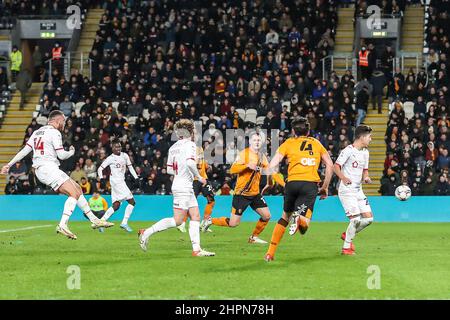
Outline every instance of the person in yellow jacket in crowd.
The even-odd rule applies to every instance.
[[[101,218],[102,218],[108,208],[108,206],[107,202],[98,192],[94,192],[92,197],[90,198],[88,202],[90,207],[93,214],[100,219]],[[104,232],[104,228],[99,228],[99,232]]]
[[[11,67],[12,81],[12,82],[16,82],[16,80],[17,76],[21,69],[22,61],[22,54],[16,45],[14,45],[10,54]]]

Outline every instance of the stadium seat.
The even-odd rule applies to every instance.
[[[39,116],[39,112],[38,111],[34,111],[33,114],[33,119],[35,119]]]
[[[75,113],[77,117],[80,117],[81,115],[81,111],[80,113],[82,106],[86,103],[84,102],[77,102],[79,103],[75,104]]]
[[[285,107],[287,107],[287,111],[290,112],[291,108],[291,102],[289,101],[284,101],[282,104],[283,107],[287,106]]]
[[[205,125],[209,118],[205,116],[201,116],[200,119],[202,120],[202,124]]]
[[[430,108],[431,105],[436,104],[432,101],[429,101],[426,105],[426,112],[428,112]]]
[[[36,105],[35,109],[36,111],[40,111],[41,109],[41,105]]]
[[[257,125],[263,125],[264,123],[265,117],[263,116],[259,116],[261,117],[257,117],[256,122]]]
[[[37,117],[36,120],[37,124],[42,125],[47,125],[47,117],[41,116]]]
[[[410,101],[406,101],[405,103],[404,101],[403,108],[405,112],[405,115],[407,119],[411,119],[414,115],[414,103]]]
[[[221,120],[222,119],[218,116],[214,116],[214,118],[217,122]]]
[[[1,104],[3,105],[0,105],[0,111],[5,111],[6,108],[5,105]]]
[[[136,121],[138,117],[134,116],[130,116],[127,121],[129,125],[135,125]]]
[[[148,110],[149,109],[144,109],[142,113],[143,117],[147,120],[150,119],[150,114]]]
[[[3,112],[0,112],[0,119],[3,118]]]
[[[240,108],[235,110],[237,111],[235,112],[238,112],[239,116],[242,120],[245,120],[245,113],[246,113],[245,109]]]
[[[118,111],[118,107],[120,103],[116,101],[114,101],[113,103],[112,101],[112,106],[115,111],[117,112]]]
[[[246,112],[245,117],[245,121],[247,122],[251,122],[256,124],[257,110],[255,109],[248,109]]]

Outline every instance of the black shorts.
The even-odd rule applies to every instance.
[[[300,214],[308,218],[311,218],[315,203],[318,192],[318,186],[317,182],[301,181],[291,181],[286,183],[284,197],[284,212],[292,212],[296,211]]]
[[[211,184],[210,184],[208,180],[205,186],[203,186],[198,180],[194,180],[193,185],[194,193],[197,198],[200,193],[206,198],[210,198],[211,201],[215,200],[214,199],[214,192]]]
[[[249,205],[254,211],[255,209],[268,207],[264,199],[261,194],[257,194],[259,195],[253,196],[234,195],[232,201],[232,213],[238,215],[242,215]]]

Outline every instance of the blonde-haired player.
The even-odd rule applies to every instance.
[[[201,231],[205,223],[211,216],[215,203],[214,192],[213,188],[211,184],[208,180],[207,171],[208,167],[208,163],[204,156],[204,151],[202,147],[197,147],[197,167],[201,176],[206,180],[206,184],[202,184],[196,177],[193,183],[194,192],[197,198],[201,194],[206,198],[207,202],[204,210],[203,219],[201,223]],[[185,233],[186,231],[185,225],[187,220],[187,215],[183,222],[177,229],[181,232]],[[211,233],[212,231],[210,228],[206,230]]]
[[[11,166],[20,161],[33,150],[33,166],[37,178],[44,184],[51,187],[55,191],[68,196],[64,206],[64,210],[59,224],[56,229],[57,233],[64,235],[71,239],[77,239],[76,235],[69,230],[68,226],[68,221],[76,206],[78,206],[92,223],[92,228],[110,227],[115,224],[98,219],[92,212],[87,201],[83,195],[81,187],[64,172],[59,169],[60,163],[58,159],[65,160],[73,156],[75,152],[74,146],[69,147],[69,151],[65,151],[63,146],[61,133],[64,129],[66,119],[63,113],[59,110],[55,110],[50,113],[48,117],[48,124],[33,132],[26,145],[7,165],[3,166],[1,173],[7,174]]]
[[[162,219],[149,228],[139,230],[139,240],[141,248],[146,252],[149,238],[154,234],[180,225],[187,214],[190,217],[189,232],[193,250],[191,255],[201,257],[210,256],[214,256],[215,252],[209,252],[201,248],[200,243],[200,215],[197,200],[193,188],[193,182],[196,177],[203,185],[207,182],[200,174],[197,168],[196,153],[196,144],[192,141],[194,132],[194,123],[186,119],[181,119],[175,125],[175,131],[179,139],[175,144],[170,147],[167,161],[168,173],[174,175],[172,187],[173,199],[173,217]]]
[[[342,255],[351,255],[355,254],[355,249],[353,242],[355,235],[373,222],[373,214],[367,198],[364,193],[361,186],[361,181],[368,183],[372,182],[368,174],[369,156],[369,152],[367,148],[371,140],[371,133],[372,129],[366,125],[360,125],[355,130],[355,139],[353,143],[342,150],[334,165],[334,170],[340,181],[338,189],[338,196],[345,211],[346,215],[350,220],[346,232],[342,233],[341,238],[344,242],[342,250]]]
[[[232,202],[231,218],[223,217],[205,220],[205,224],[203,226],[203,230],[207,230],[211,225],[229,227],[235,227],[239,225],[241,220],[242,215],[249,205],[260,217],[253,231],[248,240],[249,243],[256,243],[265,244],[268,242],[259,238],[259,236],[263,231],[271,218],[270,211],[260,191],[260,180],[262,174],[269,164],[267,158],[260,150],[263,144],[263,135],[257,132],[253,132],[250,136],[249,142],[250,146],[241,151],[238,157],[230,169],[230,173],[238,175]],[[279,183],[283,184],[283,180]]]

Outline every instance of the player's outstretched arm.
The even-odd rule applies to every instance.
[[[267,169],[263,170],[263,174],[272,175],[278,173],[279,165],[281,161],[282,161],[284,157],[285,156],[278,152],[277,151],[275,155],[271,160]]]
[[[71,157],[75,154],[75,148],[72,146],[70,146],[69,151],[65,151],[63,148],[59,149],[56,149],[57,157],[61,160],[65,160]]]
[[[10,167],[14,165],[16,163],[20,161],[29,154],[32,150],[32,149],[28,144],[26,145],[25,145],[7,165],[3,166],[1,170],[1,174],[5,174],[4,175],[8,174]]]

